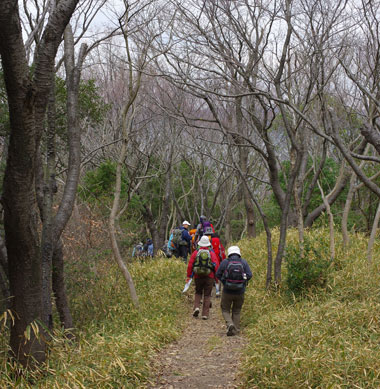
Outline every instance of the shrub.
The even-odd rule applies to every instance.
[[[303,257],[299,248],[293,245],[291,245],[287,248],[285,258],[287,271],[286,284],[289,292],[297,296],[309,290],[314,287],[324,287],[326,284],[329,270],[331,262],[325,258],[321,251],[311,247],[310,242],[305,241]]]

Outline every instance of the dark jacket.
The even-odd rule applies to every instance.
[[[222,261],[216,273],[216,278],[218,278],[224,284],[223,278],[223,274],[227,267],[229,262],[229,260],[240,261],[242,262],[247,278],[247,283],[252,277],[252,273],[247,261],[236,254],[233,254],[229,256],[229,257]],[[224,287],[224,291],[227,293],[234,294],[243,294],[245,291],[246,286],[246,282],[242,290],[235,291],[237,290],[229,290]]]
[[[187,229],[182,226],[180,228],[182,231],[182,237],[181,235],[182,240],[186,241],[187,242],[189,247],[190,247],[190,245],[192,238]]]

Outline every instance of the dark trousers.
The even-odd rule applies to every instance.
[[[187,245],[179,245],[179,257],[181,257],[186,264],[187,262],[187,260],[189,249]]]
[[[223,289],[221,301],[221,306],[222,314],[228,327],[232,323],[239,332],[240,329],[240,314],[244,301],[244,294],[231,294],[227,292]]]
[[[213,288],[214,280],[213,278],[206,276],[208,277],[200,277],[194,279],[195,283],[195,290],[194,309],[200,307],[200,303],[203,295],[202,316],[209,316],[209,312],[211,297],[211,293]]]

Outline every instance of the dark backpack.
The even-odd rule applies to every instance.
[[[222,280],[226,289],[233,290],[241,290],[245,287],[247,277],[244,268],[242,261],[238,260],[229,260],[228,264],[223,274]]]
[[[205,219],[202,223],[203,235],[212,235],[214,232],[210,222],[206,220]]]
[[[213,264],[211,260],[211,254],[209,250],[201,249],[197,252],[197,254],[194,263],[193,269],[194,273],[198,275],[199,276],[208,276],[214,268]]]

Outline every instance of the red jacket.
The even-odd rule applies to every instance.
[[[211,243],[214,251],[218,258],[219,264],[226,258],[225,251],[225,250],[223,246],[218,237],[212,237],[211,239]]]
[[[210,249],[210,247],[201,247],[197,250],[195,250],[192,254],[189,261],[187,269],[187,277],[190,278],[193,274],[193,266],[199,249],[206,249]],[[208,277],[215,278],[215,273],[217,270],[219,266],[219,261],[217,256],[214,252],[210,250],[211,255],[211,260],[215,265],[214,271],[210,271],[212,272],[208,275]],[[194,273],[194,278],[199,278],[199,276],[195,274]]]

